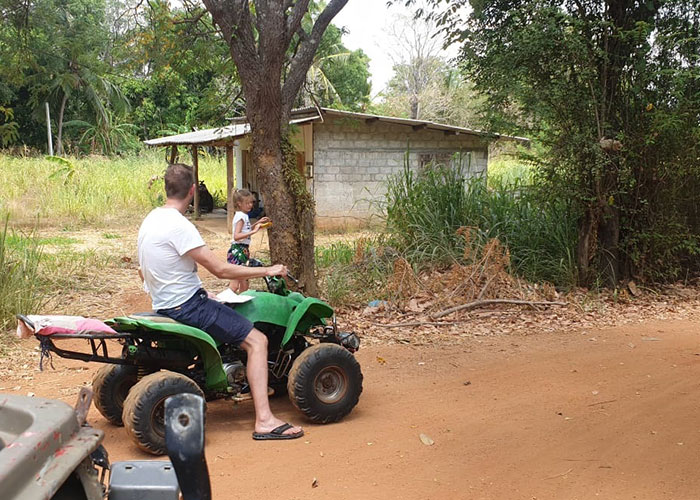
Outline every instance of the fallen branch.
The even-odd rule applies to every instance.
[[[565,306],[569,304],[565,302],[535,301],[531,301],[512,299],[489,299],[485,300],[479,300],[456,306],[446,309],[432,316],[435,320],[457,311],[478,308],[486,305],[499,304],[505,304],[526,305],[534,307],[540,305],[548,306],[552,305]]]
[[[390,328],[411,327],[428,325],[437,326],[451,326],[456,325],[464,321],[450,322],[442,322],[420,321],[414,322],[407,322],[403,323],[387,324],[375,323],[372,325],[385,328]]]
[[[612,399],[610,400],[602,401],[589,404],[588,406],[592,406],[605,404],[615,402],[618,400],[616,399]]]

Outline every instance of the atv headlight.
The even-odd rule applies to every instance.
[[[347,349],[351,352],[354,352],[358,350],[360,345],[360,340],[358,336],[353,333],[349,332],[337,332],[336,336],[341,345]]]

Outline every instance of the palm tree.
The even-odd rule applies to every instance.
[[[103,123],[111,123],[113,119],[109,112],[110,108],[117,112],[126,110],[129,104],[127,99],[118,87],[103,76],[99,75],[87,68],[70,61],[66,71],[57,75],[53,80],[49,90],[49,96],[60,98],[57,133],[57,155],[61,155],[63,150],[62,137],[65,111],[68,100],[76,94],[81,93],[94,113],[96,124]]]

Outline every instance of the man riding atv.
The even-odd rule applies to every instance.
[[[280,264],[267,267],[249,267],[230,264],[219,258],[207,247],[197,229],[184,215],[196,189],[191,167],[183,164],[172,164],[167,168],[164,178],[167,199],[163,207],[156,208],[143,220],[138,237],[138,256],[145,289],[151,295],[153,310],[177,321],[203,330],[220,342],[240,346],[247,354],[246,374],[256,414],[253,438],[257,440],[298,438],[304,435],[302,428],[284,422],[273,415],[268,401],[268,338],[249,321],[234,310],[209,297],[197,274],[197,264],[201,265],[219,279],[238,280],[269,276],[286,276],[287,268]]]

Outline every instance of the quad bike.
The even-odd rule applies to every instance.
[[[246,352],[234,346],[219,343],[204,331],[188,326],[156,313],[150,312],[114,318],[105,322],[117,333],[86,331],[42,335],[27,317],[18,314],[18,319],[28,327],[39,340],[42,348],[42,360],[54,353],[65,358],[106,363],[95,375],[92,385],[97,409],[112,424],[125,427],[129,435],[141,449],[154,454],[165,454],[164,402],[167,397],[182,393],[198,394],[209,400],[228,398],[238,401],[246,399]],[[269,386],[277,393],[287,392],[292,404],[315,423],[337,422],[350,413],[359,401],[363,378],[359,364],[353,354],[360,346],[356,334],[338,331],[332,307],[323,301],[290,291],[282,277],[265,277],[268,292],[249,290],[242,294],[253,299],[232,306],[268,337]],[[64,349],[56,345],[65,339],[87,339],[89,352]],[[117,357],[108,353],[108,341],[117,341],[122,347]],[[251,259],[250,266],[262,265],[258,260]]]

